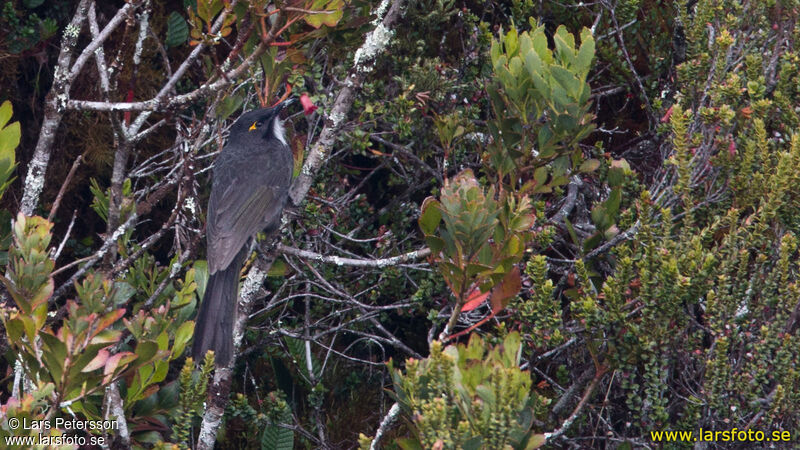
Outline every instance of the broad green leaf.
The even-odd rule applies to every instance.
[[[404,437],[396,440],[395,439],[395,443],[403,450],[424,450],[419,440],[411,438]]]
[[[604,208],[609,216],[613,220],[618,214],[621,201],[621,188],[617,187],[612,190],[608,198],[604,203]]]
[[[136,347],[135,353],[139,358],[141,362],[151,361],[158,351],[158,344],[152,341],[140,341]]]
[[[429,235],[433,235],[442,219],[442,216],[440,208],[441,204],[434,197],[428,197],[423,201],[422,208],[422,212],[419,219],[419,225],[424,234]]]
[[[175,47],[184,44],[187,40],[189,36],[189,29],[186,21],[182,15],[176,12],[172,12],[167,19],[167,34],[164,42],[167,47]]]
[[[590,159],[584,160],[579,169],[580,171],[585,173],[594,171],[599,168],[600,164],[601,164],[599,160],[594,158]]]
[[[542,434],[533,434],[529,439],[525,448],[525,450],[533,450],[539,448],[546,443],[546,437]]]
[[[343,16],[343,0],[333,0],[329,1],[325,0],[315,0],[311,6],[311,10],[318,11],[326,11],[316,14],[306,14],[303,18],[308,24],[315,28],[319,28],[323,25],[330,27],[335,27]]]
[[[544,24],[536,29],[533,33],[533,47],[541,60],[549,65],[553,63],[552,52],[549,50]]]
[[[8,122],[11,118],[13,113],[13,108],[11,102],[7,100],[0,104],[0,128],[5,127]]]
[[[506,54],[510,57],[515,56],[518,52],[519,48],[518,43],[518,33],[516,28],[512,27],[506,35],[504,41]]]
[[[182,355],[187,342],[191,339],[194,331],[195,322],[184,322],[178,329],[175,333],[175,336],[172,349],[172,354],[171,359],[174,359]]]
[[[577,100],[580,96],[583,83],[577,79],[573,72],[558,66],[551,66],[550,71],[555,79],[565,90],[569,97]]]
[[[581,45],[576,57],[576,68],[581,77],[585,79],[585,77],[589,70],[595,53],[595,42],[591,35],[591,33],[587,28],[583,28],[581,32]]]

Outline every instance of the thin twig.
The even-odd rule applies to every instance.
[[[75,173],[77,169],[80,165],[82,161],[82,155],[79,155],[75,160],[72,165],[59,191],[48,216],[47,220],[52,222],[56,214],[62,200],[65,192]]]
[[[64,248],[66,243],[68,240],[74,225],[77,213],[77,210],[74,210],[70,223],[63,238],[60,243],[56,250],[52,256],[53,261],[57,261],[57,260]]]
[[[361,259],[347,258],[336,256],[323,255],[318,253],[286,246],[286,245],[278,243],[276,248],[281,253],[296,256],[308,260],[313,260],[319,262],[327,263],[342,266],[381,268],[399,265],[406,262],[420,259],[429,256],[431,252],[430,248],[425,248],[400,255],[392,257],[380,259]]]
[[[562,425],[556,431],[544,433],[545,442],[554,440],[564,434],[578,417],[587,403],[589,399],[607,371],[606,369],[601,369],[596,374],[578,404],[567,419],[563,421]]]

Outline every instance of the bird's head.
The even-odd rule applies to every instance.
[[[287,106],[293,103],[295,99],[288,99],[272,107],[253,110],[241,115],[231,128],[230,139],[239,139],[254,140],[258,139],[265,140],[276,139],[285,145],[287,144],[284,130],[282,122],[280,118],[280,112]]]

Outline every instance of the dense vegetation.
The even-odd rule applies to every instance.
[[[646,448],[696,445],[654,441],[651,431],[755,430],[800,436],[800,287],[797,283],[800,224],[800,104],[798,0],[595,1],[321,0],[118,0],[4,1],[0,17],[0,248],[4,378],[0,384],[0,436],[39,435],[37,429],[15,429],[8,420],[115,420],[115,431],[44,429],[46,436],[104,437],[117,448],[332,448]],[[238,357],[229,368],[187,358],[194,314],[206,282],[204,225],[211,163],[225,142],[226,130],[240,113],[290,96],[303,97],[303,107],[289,110],[286,126],[295,158],[295,178],[281,231],[262,237],[242,272]],[[740,440],[703,442],[704,448],[762,447]],[[791,442],[770,442],[777,448],[797,446]]]

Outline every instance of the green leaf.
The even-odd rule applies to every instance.
[[[574,229],[574,227],[571,223],[571,221],[565,217],[564,219],[565,225],[570,236],[574,244],[579,245],[580,242]]]
[[[610,186],[615,187],[621,186],[625,181],[626,177],[632,173],[629,165],[627,161],[623,159],[615,160],[611,162],[608,173],[608,182]]]
[[[404,437],[405,438],[399,438],[394,442],[403,450],[423,450],[421,443],[416,439]]]
[[[588,159],[583,161],[579,168],[580,172],[585,172],[583,173],[591,172],[595,171],[601,164],[599,160],[594,158]]]
[[[198,16],[202,18],[206,23],[211,23],[213,18],[223,9],[223,5],[221,0],[197,0],[197,10]]]
[[[546,437],[542,434],[533,434],[529,439],[525,448],[525,450],[531,450],[536,449],[542,446],[546,441]]]
[[[274,423],[268,423],[265,427],[261,437],[261,450],[292,450],[294,447],[294,431],[290,428],[284,427]],[[287,404],[284,409],[280,412],[280,421],[284,424],[291,425],[292,419],[291,410]]]
[[[422,208],[422,212],[419,219],[419,225],[424,234],[429,235],[433,235],[442,218],[441,209],[441,204],[434,197],[428,197],[423,201]]]
[[[512,27],[506,35],[504,41],[506,54],[510,57],[516,56],[519,48],[518,43],[518,34],[516,28]]]
[[[576,56],[576,69],[582,79],[584,79],[591,65],[595,52],[595,42],[591,34],[590,30],[584,27],[581,32],[581,40],[582,42],[579,50]]]
[[[604,208],[606,212],[612,220],[615,219],[618,214],[621,201],[621,188],[614,188],[611,192],[608,198],[604,203]]]
[[[18,318],[9,319],[5,324],[8,337],[10,342],[20,342],[24,333],[24,325],[22,321]]]
[[[0,128],[4,127],[12,117],[13,111],[12,105],[10,101],[4,101],[0,107]]]
[[[167,19],[167,33],[165,41],[164,41],[167,47],[173,47],[181,45],[185,43],[189,36],[189,29],[186,20],[178,12],[172,12]]]
[[[194,327],[194,322],[184,322],[178,329],[175,333],[175,336],[173,344],[171,360],[180,356],[183,352],[186,344],[193,335]]]
[[[343,0],[332,0],[329,2],[325,0],[315,0],[310,9],[318,11],[326,11],[323,13],[305,15],[303,18],[308,24],[315,28],[319,28],[323,25],[330,27],[335,27],[343,16]]]
[[[10,102],[6,101],[0,107],[0,160],[2,160],[4,169],[0,174],[0,185],[4,184],[10,175],[15,163],[15,150],[19,144],[21,136],[21,131],[19,122],[14,122],[6,126],[11,117],[12,111]]]
[[[155,357],[158,351],[158,344],[152,341],[140,341],[136,347],[135,353],[138,357],[140,362],[143,363],[150,361]]]
[[[553,62],[552,53],[549,48],[545,31],[545,27],[546,26],[542,25],[535,30],[533,34],[533,47],[536,52],[541,60],[549,65]]]
[[[608,213],[603,205],[599,205],[592,208],[591,213],[591,217],[592,221],[596,226],[599,230],[604,231],[611,226],[612,220]]]
[[[44,3],[44,0],[23,0],[23,4],[26,8],[30,9],[35,8],[39,6]]]
[[[237,92],[236,92],[224,97],[217,108],[217,115],[220,120],[226,119],[240,109],[245,100],[245,96],[241,95]],[[267,69],[264,71],[268,71],[271,69]]]
[[[546,166],[541,166],[534,171],[534,179],[538,186],[544,185],[546,183],[548,175],[548,171]]]
[[[556,80],[566,91],[569,97],[575,99],[580,97],[582,86],[583,83],[577,78],[573,72],[558,66],[553,66],[549,69],[551,73]]]
[[[553,38],[556,48],[556,53],[561,61],[568,67],[574,66],[575,56],[574,51],[575,47],[574,38],[572,34],[568,32],[565,26],[561,25],[558,28]]]

